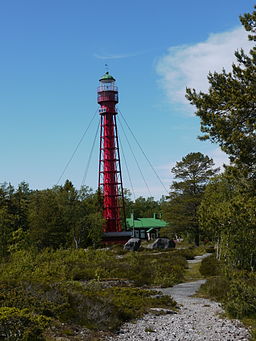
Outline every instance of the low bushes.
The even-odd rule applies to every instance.
[[[27,309],[20,309],[13,307],[0,307],[0,339],[12,341],[19,340],[26,340],[30,341],[35,340],[43,340],[42,335],[43,330],[49,325],[51,320],[44,316],[35,314]]]
[[[235,270],[231,271],[231,270],[220,276],[213,277],[209,278],[205,284],[201,286],[199,294],[205,297],[211,298],[217,301],[222,302],[224,308],[230,317],[235,318],[252,317],[256,317],[256,274],[252,272]]]
[[[118,278],[126,278],[132,280],[136,286],[150,285],[157,286],[171,286],[183,280],[183,276],[184,270],[187,264],[186,260],[182,257],[169,252],[169,253],[148,254],[138,253],[127,253],[125,257],[121,258],[115,265],[111,273],[112,276]]]
[[[65,283],[56,283],[51,285],[28,283],[23,283],[15,286],[6,284],[1,296],[2,314],[0,317],[1,322],[0,326],[4,326],[4,331],[1,333],[7,333],[7,326],[11,326],[12,333],[24,333],[30,331],[34,333],[42,331],[51,321],[56,320],[68,324],[77,324],[91,329],[100,330],[113,330],[120,326],[122,322],[139,317],[146,313],[150,307],[158,307],[173,308],[176,304],[170,297],[158,295],[154,295],[154,291],[127,287],[121,287],[101,288],[97,282],[88,285],[76,282],[67,282]],[[17,331],[15,331],[15,323],[17,326]]]
[[[219,274],[220,272],[220,265],[218,261],[215,256],[214,254],[203,259],[202,260],[199,270],[202,276],[207,277],[211,276],[215,276]]]
[[[94,279],[99,280],[112,278],[127,279],[133,281],[136,286],[150,285],[165,286],[170,286],[180,282],[183,278],[183,271],[187,264],[183,255],[184,251],[179,252],[173,251],[163,253],[151,254],[140,252],[137,253],[129,252],[122,255],[118,255],[110,250],[59,250],[54,252],[50,250],[45,250],[38,255],[32,252],[20,251],[13,254],[9,262],[0,265],[0,277],[4,281],[30,281],[44,283],[49,283],[69,280],[86,281]]]
[[[135,288],[130,286],[170,286],[182,280],[184,269],[187,265],[186,259],[175,252],[151,254],[141,252],[135,253],[127,253],[120,255],[110,250],[59,250],[54,252],[50,250],[45,250],[38,254],[31,251],[20,251],[13,254],[7,263],[0,263],[0,307],[5,314],[2,318],[1,335],[7,335],[7,325],[12,326],[6,340],[15,340],[20,332],[20,340],[40,340],[44,335],[43,331],[48,325],[55,330],[60,330],[60,335],[65,333],[61,329],[62,323],[66,330],[74,330],[75,325],[92,330],[113,330],[119,327],[121,323],[141,316],[152,307],[174,308],[175,303],[171,298],[157,295],[151,290]],[[112,286],[114,281],[120,286]],[[121,288],[122,283],[127,286]]]
[[[227,292],[229,289],[229,283],[228,279],[222,276],[215,276],[217,277],[212,277],[208,279],[206,283],[202,285],[199,291],[199,295],[205,297],[213,299],[219,302],[224,302],[227,296]]]
[[[245,271],[233,271],[230,277],[229,289],[227,292],[226,298],[224,302],[224,309],[228,312],[230,316],[237,318],[241,318],[245,316],[256,316],[256,273]]]

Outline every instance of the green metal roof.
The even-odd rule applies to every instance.
[[[109,72],[107,72],[101,77],[100,81],[104,81],[102,82],[106,81],[110,81],[114,82],[115,81],[114,77],[109,74]]]
[[[165,227],[169,224],[163,220],[154,218],[128,218],[126,219],[127,227],[131,229],[134,228],[140,229],[141,228],[149,228],[147,229],[154,228],[160,228]]]
[[[148,232],[146,233],[153,231],[154,229],[155,228],[151,228],[145,232]]]

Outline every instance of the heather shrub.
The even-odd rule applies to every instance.
[[[197,252],[196,253],[196,248],[190,247],[192,248],[182,249],[173,250],[173,254],[177,254],[175,255],[185,258],[187,260],[189,260],[194,259],[194,255],[195,256]]]
[[[1,339],[12,341],[21,340],[28,341],[39,340],[43,340],[42,335],[43,330],[49,325],[50,319],[44,316],[32,313],[27,309],[20,309],[13,307],[0,307],[0,331]]]
[[[230,316],[237,318],[241,318],[245,316],[256,316],[256,274],[252,272],[242,271],[237,271],[232,273],[232,278],[230,278],[229,288],[226,299],[224,303],[225,310],[229,313]]]
[[[172,307],[176,304],[170,298],[152,297],[153,292],[129,287],[108,287],[109,282],[125,283],[129,286],[133,285],[140,286],[170,286],[180,281],[183,277],[183,271],[187,264],[186,259],[173,252],[150,254],[141,252],[137,253],[126,253],[121,256],[110,250],[62,250],[54,251],[47,249],[38,254],[32,251],[19,251],[12,254],[9,260],[0,264],[0,307],[14,308],[22,311],[27,309],[34,316],[40,316],[60,324],[64,323],[66,327],[76,324],[85,328],[96,330],[112,330],[118,328],[122,322],[138,317],[147,312],[150,307]],[[31,322],[26,330],[27,334],[29,327],[35,334],[37,326],[33,327]],[[40,325],[40,334],[44,326]]]
[[[128,252],[122,255],[118,255],[110,250],[86,250],[81,249],[73,250],[62,250],[54,251],[47,249],[38,254],[30,251],[19,251],[13,254],[8,262],[0,264],[0,278],[4,281],[15,281],[19,280],[23,282],[29,281],[43,283],[59,282],[68,280],[85,281],[96,279],[98,281],[111,278],[127,279],[135,283],[136,286],[151,285],[173,285],[183,279],[183,270],[187,265],[185,251],[180,252],[172,251],[161,253]]]
[[[217,277],[212,277],[208,279],[206,283],[201,286],[199,291],[199,295],[202,296],[213,299],[217,301],[222,302],[226,299],[227,293],[229,287],[229,283],[228,279],[222,276],[215,276]]]
[[[30,312],[29,316],[22,314],[27,318],[23,325],[27,328],[34,328],[34,333],[40,327],[41,332],[46,325],[40,324],[39,326],[32,324],[34,316],[39,316],[44,321],[50,321],[50,318],[66,324],[77,324],[91,329],[100,330],[110,330],[118,328],[122,322],[139,317],[146,313],[150,307],[174,307],[175,303],[170,297],[158,295],[154,296],[153,290],[148,290],[126,287],[118,287],[102,288],[101,283],[97,282],[84,283],[74,282],[56,283],[51,285],[34,283],[22,283],[18,285],[2,284],[1,289],[1,303],[9,307],[11,312],[15,312],[14,317],[9,321],[14,324],[17,316],[18,325],[20,322],[17,312]]]
[[[203,275],[205,277],[215,276],[219,274],[220,270],[220,265],[218,261],[215,256],[216,255],[212,255],[203,259],[202,260],[199,270],[202,276]]]
[[[256,275],[254,272],[242,271],[234,270],[236,271],[227,271],[226,275],[223,275],[209,278],[206,283],[202,285],[199,291],[199,295],[213,299],[222,303],[225,311],[233,318],[255,317],[256,313]]]

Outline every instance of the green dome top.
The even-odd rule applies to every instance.
[[[102,82],[115,82],[115,78],[108,73],[110,72],[106,72],[101,78],[99,81]]]

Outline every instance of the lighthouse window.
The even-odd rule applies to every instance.
[[[99,109],[99,112],[101,113],[106,112],[106,108],[103,108]]]

